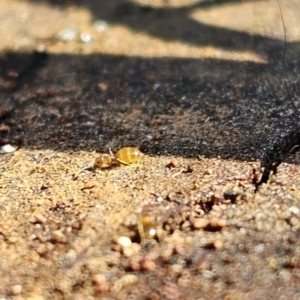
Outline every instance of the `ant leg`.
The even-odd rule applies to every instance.
[[[111,147],[109,147],[109,153],[112,158],[116,157],[115,156],[111,149]]]
[[[120,163],[121,164],[128,166],[133,165],[131,164],[126,162],[120,159],[116,158],[116,161]]]

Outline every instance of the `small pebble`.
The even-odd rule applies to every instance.
[[[141,264],[142,269],[146,271],[154,271],[156,268],[156,263],[153,261],[145,259],[145,260],[142,261]]]
[[[111,291],[116,293],[120,291],[124,286],[135,283],[138,281],[138,277],[136,275],[132,274],[127,274],[123,276],[121,276],[123,277],[116,281]]]
[[[130,247],[125,247],[123,248],[123,252],[124,256],[128,258],[134,255],[134,251],[133,247],[129,246]]]
[[[15,70],[11,70],[8,72],[8,76],[11,78],[18,78],[19,76],[18,72],[14,71]]]
[[[7,144],[3,146],[0,149],[0,154],[10,153],[15,151],[19,148],[17,146],[13,146],[9,144]]]
[[[65,259],[69,262],[67,263],[72,263],[76,262],[77,257],[77,253],[76,252],[74,249],[70,249],[65,255]]]
[[[17,295],[21,294],[22,290],[22,286],[20,285],[13,285],[11,288],[11,292],[13,295]]]
[[[93,283],[97,286],[98,292],[105,293],[109,291],[111,286],[110,287],[110,283],[107,280],[104,274],[95,274],[92,278]]]
[[[104,283],[106,282],[106,278],[104,274],[96,274],[92,277],[92,281],[96,284],[99,285]]]
[[[40,255],[42,255],[46,253],[47,252],[47,248],[46,248],[45,244],[39,244],[36,248],[36,252]]]
[[[131,245],[133,249],[135,254],[139,253],[141,250],[141,245],[137,243],[132,243],[132,245]]]
[[[151,293],[147,295],[147,299],[152,300],[160,300],[161,298],[161,296],[156,292],[151,292]]]
[[[166,248],[168,249],[164,249],[161,254],[161,256],[163,260],[164,262],[165,260],[165,262],[169,260],[173,252],[173,248]]]
[[[125,236],[120,236],[117,240],[117,244],[121,246],[122,248],[126,248],[131,246],[132,242],[131,242],[130,238],[129,238]]]
[[[215,240],[213,243],[214,248],[218,250],[222,248],[223,246],[223,242],[219,240]]]
[[[98,88],[102,91],[104,92],[107,91],[108,87],[109,86],[105,83],[103,82],[99,82],[101,83],[98,83]]]
[[[79,222],[76,222],[72,223],[71,227],[72,225],[72,229],[73,229],[77,230],[81,228],[81,223]]]
[[[66,243],[67,239],[65,235],[59,230],[54,230],[56,231],[53,231],[52,235],[52,239],[56,242],[62,243]]]
[[[43,224],[44,223],[47,221],[47,218],[41,214],[37,214],[35,217],[37,223]]]
[[[174,251],[175,249],[175,253],[180,254],[178,255],[184,256],[185,252],[185,250],[183,246],[181,245],[176,245]]]
[[[174,157],[168,165],[169,168],[177,168],[179,164],[177,159],[175,158]]]
[[[300,211],[298,207],[294,206],[291,206],[289,209],[290,212],[296,215],[298,215]]]
[[[10,243],[14,244],[19,240],[15,237],[9,237],[8,239]]]
[[[114,244],[111,249],[114,251],[118,252],[122,252],[122,247],[118,244]]]
[[[0,126],[0,132],[9,132],[10,131],[10,127],[8,125],[2,124]]]
[[[153,261],[157,259],[159,255],[158,252],[154,251],[148,251],[150,252],[146,252],[143,257],[145,260],[149,260]]]
[[[136,259],[132,258],[134,259],[130,259],[129,263],[129,267],[134,271],[139,271],[141,269],[140,262]]]
[[[299,226],[300,225],[300,221],[295,217],[293,217],[290,219],[290,223],[293,225],[291,226]]]
[[[94,181],[88,181],[88,183],[87,181],[82,189],[91,189],[96,186],[97,183]]]
[[[205,261],[201,261],[198,265],[197,267],[197,271],[199,272],[203,272],[205,270],[209,270],[211,267],[210,263]]]
[[[201,229],[207,227],[208,224],[210,223],[209,220],[200,218],[194,218],[196,219],[192,220],[192,225],[193,225],[195,229]]]
[[[179,264],[175,264],[171,266],[173,272],[177,273],[181,273],[183,269],[183,266]]]
[[[265,249],[265,245],[264,244],[260,244],[256,246],[255,245],[254,251],[257,253],[262,253]]]
[[[220,229],[226,226],[227,224],[226,220],[220,218],[212,217],[209,221],[210,226],[214,228],[220,228]]]
[[[157,202],[163,202],[164,201],[163,197],[159,196],[158,198],[157,196]]]

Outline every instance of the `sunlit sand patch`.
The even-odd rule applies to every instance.
[[[195,20],[204,24],[205,24],[237,31],[242,32],[246,32],[257,35],[267,36],[273,38],[284,40],[284,36],[280,10],[275,0],[270,0],[268,1],[261,1],[253,3],[252,2],[228,4],[226,5],[214,5],[207,8],[196,9],[191,12],[190,17]],[[292,25],[300,18],[300,13],[299,9],[292,10],[285,8],[286,2],[282,0],[280,3],[284,20],[285,26],[287,30],[286,34],[287,42],[294,42],[300,40],[300,28]]]
[[[154,7],[161,7],[159,8],[168,7],[176,8],[179,7],[188,7],[194,5],[198,3],[205,2],[202,0],[132,0],[132,2],[137,4],[140,5]]]
[[[258,63],[266,63],[266,59],[252,51],[234,51],[230,49],[217,48],[210,45],[197,45],[197,41],[193,44],[186,43],[180,40],[180,37],[168,41],[158,37],[150,35],[145,32],[130,28],[122,24],[111,24],[107,21],[107,28],[100,32],[97,30],[96,21],[92,13],[88,9],[81,7],[74,7],[63,10],[58,7],[53,7],[46,4],[39,4],[40,8],[45,11],[46,21],[35,13],[37,4],[33,4],[29,2],[22,2],[22,15],[18,9],[18,0],[15,5],[7,6],[7,9],[3,9],[0,15],[3,21],[0,30],[2,41],[0,50],[11,49],[25,51],[38,49],[42,46],[49,53],[62,54],[60,53],[89,55],[94,54],[123,55],[132,57],[161,58],[169,57],[172,58],[211,58],[224,60],[243,61],[250,61]],[[210,10],[198,10],[191,14],[191,18],[193,18],[200,22],[205,22],[208,20],[204,19],[205,14],[210,21],[214,23],[214,16],[222,14],[222,8],[215,7]],[[177,7],[181,5],[185,6],[189,2],[190,5],[197,1],[181,1],[152,1],[147,4],[156,6],[155,2]],[[72,29],[77,37],[67,42],[60,39],[59,34],[66,29]],[[9,23],[11,13],[15,14],[19,16],[14,24]],[[85,42],[80,38],[82,34],[89,36],[92,42]],[[235,12],[240,7],[245,7],[242,5],[234,6],[221,6],[230,8]],[[229,25],[225,22],[222,26],[233,26],[229,21]],[[55,24],[55,27],[48,27],[48,23]],[[16,7],[16,11],[11,11],[12,7]]]
[[[178,58],[214,58],[226,60],[241,61],[250,61],[258,63],[267,63],[266,58],[251,51],[237,51],[227,50],[210,46],[196,46],[178,41],[165,41],[161,39],[150,36],[144,33],[137,33],[127,27],[119,25],[115,25],[100,36],[96,37],[98,41],[87,46],[73,42],[63,45],[63,53],[74,53],[75,48],[83,54],[87,54],[99,53],[111,55],[124,55],[129,56],[163,58],[163,57]],[[48,47],[50,52],[55,53],[60,53],[62,50],[62,45],[58,44],[55,44]]]

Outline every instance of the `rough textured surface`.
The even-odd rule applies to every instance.
[[[286,65],[282,59],[284,44],[280,12],[275,1],[159,1],[99,1],[18,1],[0,1],[0,63],[0,144],[13,144],[22,146],[16,152],[0,155],[0,299],[274,299],[300,299],[300,204],[299,155],[287,155],[298,142],[299,73],[299,1],[281,1],[287,34]],[[85,169],[98,156],[109,151],[110,146],[114,152],[125,146],[137,146],[144,154],[138,164],[101,169]],[[272,158],[283,160],[270,180],[255,190],[262,174],[261,162],[266,162]]]

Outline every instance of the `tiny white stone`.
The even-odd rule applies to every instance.
[[[159,196],[157,199],[157,202],[162,202],[164,200],[163,197]]]
[[[296,215],[298,215],[300,211],[298,207],[294,206],[291,206],[289,209],[290,212]]]
[[[20,285],[13,285],[11,289],[11,291],[13,295],[17,295],[21,293],[22,291],[22,286]]]
[[[149,235],[151,236],[155,236],[156,234],[156,230],[152,228],[152,229],[149,230]]]
[[[132,242],[131,242],[130,238],[129,238],[125,236],[120,236],[117,241],[118,245],[120,245],[122,248],[126,248],[131,246]]]
[[[148,140],[152,140],[153,138],[154,137],[150,134],[146,135],[146,137]]]
[[[255,247],[255,252],[258,253],[262,253],[264,251],[265,247],[265,245],[264,244],[260,244]]]
[[[17,146],[13,146],[9,144],[5,144],[7,145],[2,146],[0,152],[1,153],[10,153],[15,151],[19,148]]]

